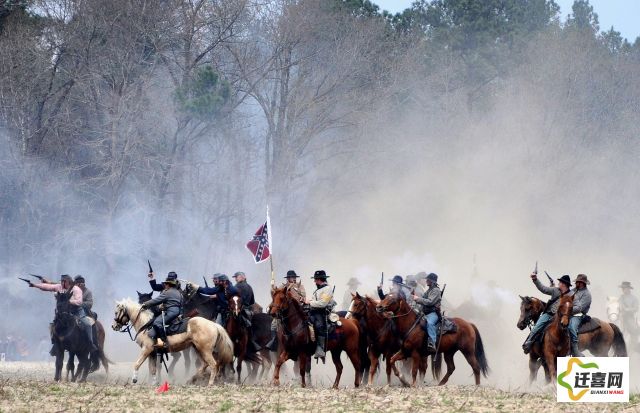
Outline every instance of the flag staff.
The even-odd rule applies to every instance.
[[[273,239],[271,233],[271,227],[268,203],[267,205],[267,228],[269,243],[269,256],[271,275],[271,284],[272,288],[275,287],[275,278],[273,260]]]

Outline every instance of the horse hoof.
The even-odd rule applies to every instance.
[[[136,379],[138,378],[134,378],[133,380],[132,378],[132,383],[136,384],[138,380]]]

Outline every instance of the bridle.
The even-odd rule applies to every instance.
[[[285,336],[290,337],[302,331],[305,327],[305,323],[304,319],[303,314],[298,313],[300,316],[300,326],[294,330],[290,330],[287,325],[286,320],[292,317],[293,314],[287,316],[286,312],[290,309],[289,308],[290,303],[287,307],[279,306],[276,311],[276,317],[280,322],[283,328],[283,332]],[[288,296],[286,291],[282,292],[285,296],[285,300],[289,300],[293,301],[294,299]]]
[[[118,312],[114,320],[120,327],[114,326],[118,328],[116,331],[121,333],[125,332],[129,334],[131,341],[135,341],[137,337],[143,329],[136,332],[135,337],[131,333],[131,329],[135,324],[143,311],[142,308],[138,311],[138,313],[134,321],[132,322],[127,311],[125,310],[124,305],[120,304],[117,308],[118,308]]]
[[[407,312],[403,314],[396,314],[391,310],[389,310],[388,306],[383,306],[379,303],[376,309],[380,313],[385,313],[385,318],[391,319],[404,317],[412,313],[413,309],[409,306],[409,308]],[[399,302],[399,298],[396,297],[392,295],[390,296],[395,299],[394,300],[391,304],[395,304]],[[387,314],[390,313],[392,314]]]

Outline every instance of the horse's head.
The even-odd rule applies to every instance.
[[[564,294],[560,299],[558,308],[557,312],[560,319],[560,323],[563,328],[565,328],[568,326],[572,311],[573,305],[573,300],[574,296],[571,294]]]
[[[272,289],[271,296],[272,294],[272,301],[268,308],[269,308],[268,314],[274,317],[288,310],[289,304],[287,298],[287,288],[286,287],[282,288],[278,288]]]
[[[361,319],[366,313],[366,300],[364,297],[360,296],[358,292],[354,293],[351,293],[352,297],[352,300],[345,318],[349,319],[352,318]]]
[[[400,296],[394,293],[390,293],[376,306],[376,310],[383,315],[388,318],[398,313],[401,307],[402,299]]]
[[[131,321],[129,313],[128,313],[126,305],[122,302],[117,302],[116,304],[115,311],[114,320],[112,324],[112,330],[119,331]]]
[[[544,303],[538,299],[533,297],[524,296],[519,296],[521,299],[520,313],[520,317],[517,323],[518,329],[523,330],[530,324],[536,321],[544,310]]]
[[[236,295],[231,297],[230,297],[228,301],[229,305],[229,309],[230,313],[236,317],[238,317],[240,314],[242,310],[242,306],[243,306],[241,297],[240,297]]]
[[[607,299],[607,315],[610,322],[617,322],[619,318],[619,308],[620,306],[619,302],[618,297],[608,296]]]
[[[137,291],[136,290],[138,297],[138,302],[139,304],[143,304],[144,302],[148,301],[152,298],[153,292],[153,291],[149,293],[141,293]]]

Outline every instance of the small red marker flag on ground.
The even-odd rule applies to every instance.
[[[166,380],[163,384],[156,389],[156,393],[161,394],[159,393],[163,393],[169,391],[169,385],[167,381]]]

